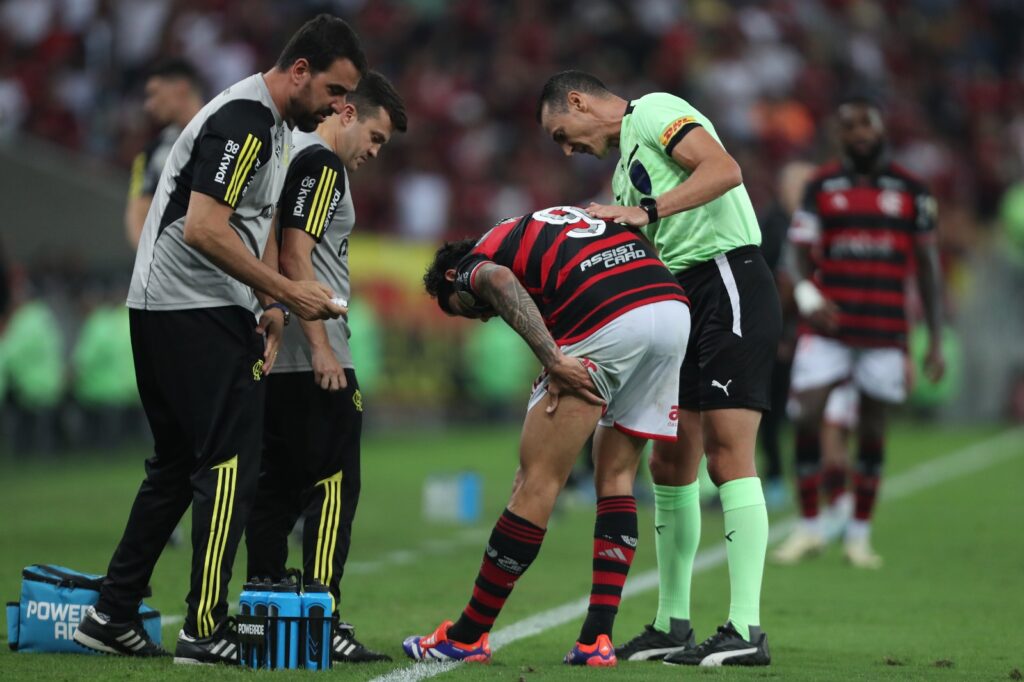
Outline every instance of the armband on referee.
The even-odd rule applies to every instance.
[[[826,300],[814,283],[807,279],[803,279],[796,283],[793,290],[794,299],[798,310],[802,316],[806,317],[811,315],[821,309],[825,306]]]

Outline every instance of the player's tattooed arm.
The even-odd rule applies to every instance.
[[[481,297],[488,301],[494,309],[528,344],[545,368],[549,368],[559,360],[562,354],[546,326],[536,305],[527,292],[508,268],[492,263],[485,263],[479,266],[474,276],[473,288]]]
[[[564,392],[573,393],[592,405],[600,405],[604,403],[588,371],[578,358],[568,356],[562,352],[546,327],[540,312],[527,292],[508,268],[492,263],[483,263],[475,272],[473,286],[475,292],[489,303],[500,316],[526,341],[545,368],[549,378],[547,389],[549,401],[546,411],[551,415],[557,408],[560,394]]]

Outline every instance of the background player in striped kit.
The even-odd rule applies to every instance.
[[[476,242],[468,239],[441,247],[424,278],[426,288],[446,313],[485,320],[499,314],[529,345],[546,370],[531,396],[521,438],[519,466],[510,502],[492,531],[469,604],[455,623],[446,620],[428,636],[411,636],[402,643],[407,655],[417,660],[490,660],[488,634],[514,586],[538,554],[552,509],[585,442],[593,434],[597,503],[592,560],[593,580],[588,612],[577,641],[564,660],[570,665],[613,666],[617,661],[611,641],[613,624],[637,541],[636,503],[632,490],[640,454],[648,439],[676,439],[678,375],[689,331],[689,314],[684,293],[644,239],[624,227],[591,217],[576,207],[560,206],[500,222]]]
[[[351,530],[360,491],[360,440],[364,405],[349,347],[349,331],[346,316],[335,320],[302,322],[285,330],[279,357],[268,379],[263,455],[258,493],[246,534],[249,575],[277,580],[285,578],[288,534],[298,518],[303,515],[303,571],[305,579],[328,585],[337,610],[341,603],[339,587],[351,541]],[[296,280],[317,279],[347,301],[350,295],[348,241],[356,220],[348,175],[377,154],[395,132],[404,132],[408,124],[402,99],[387,80],[377,72],[366,73],[339,115],[327,118],[313,133],[297,133],[279,208],[277,238],[280,244],[281,272]],[[355,638],[354,627],[342,622],[332,637],[332,655],[337,662],[390,661],[389,657],[369,650]]]
[[[652,93],[629,102],[610,92],[598,78],[577,70],[552,75],[542,90],[537,109],[537,120],[566,154],[585,153],[604,158],[614,146],[621,152],[611,183],[616,205],[590,204],[588,214],[640,228],[691,299],[693,327],[679,382],[679,439],[654,442],[650,464],[655,496],[655,540],[659,569],[659,605],[653,622],[616,652],[626,660],[664,659],[668,663],[690,665],[769,665],[767,637],[760,627],[760,600],[768,530],[767,510],[754,459],[757,432],[762,411],[769,409],[771,376],[782,325],[781,310],[773,276],[758,247],[762,236],[737,163],[723,147],[710,120],[686,101],[667,93]],[[696,647],[690,620],[690,588],[701,525],[697,473],[706,452],[710,477],[719,488],[726,529],[730,593],[727,622]]]
[[[847,526],[843,551],[850,562],[859,567],[878,568],[883,562],[870,545],[869,531],[884,458],[885,417],[888,406],[905,400],[907,389],[905,286],[914,268],[930,339],[925,364],[929,378],[936,381],[944,372],[941,332],[940,272],[935,235],[936,205],[924,185],[889,158],[881,109],[874,101],[860,96],[848,99],[838,106],[839,136],[844,158],[821,167],[806,189],[802,206],[795,214],[789,231],[795,300],[804,321],[793,362],[791,389],[799,405],[796,427],[796,461],[802,522],[774,555],[779,561],[792,563],[820,550],[825,543],[818,513],[821,459],[820,427],[827,399],[834,388],[851,377],[860,394],[857,465],[854,474],[854,517]]]
[[[149,209],[158,185],[163,168],[173,145],[184,128],[204,105],[203,86],[198,73],[190,63],[182,59],[171,59],[157,65],[150,71],[145,86],[144,110],[156,123],[164,127],[160,132],[133,161],[125,217],[126,236],[133,249],[137,247]]]
[[[278,273],[276,242],[270,238],[273,212],[283,184],[292,126],[308,131],[344,105],[346,92],[355,88],[367,65],[356,35],[344,21],[324,14],[305,24],[291,39],[273,68],[231,86],[207,104],[187,126],[172,149],[141,237],[128,298],[133,352],[140,395],[156,443],[121,540],[111,559],[98,601],[73,635],[82,646],[117,655],[153,656],[167,653],[147,639],[136,612],[163,547],[186,509],[192,504],[192,573],[185,620],[176,643],[175,661],[185,663],[237,662],[237,637],[227,616],[227,594],[234,558],[256,488],[262,436],[264,375],[272,366],[285,320],[282,300],[304,319],[338,316],[345,310],[331,303],[332,290],[317,281],[292,281]],[[265,305],[258,325],[254,311]]]

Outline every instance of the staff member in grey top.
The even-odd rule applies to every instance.
[[[268,380],[267,408],[264,425],[264,452],[256,501],[246,532],[249,575],[279,579],[285,577],[288,533],[300,515],[306,519],[303,528],[303,574],[328,586],[337,610],[341,603],[340,582],[350,547],[352,526],[360,491],[360,445],[363,403],[349,347],[349,329],[345,317],[336,320],[303,322],[285,330],[281,353]],[[301,280],[315,277],[347,300],[350,293],[348,257],[349,236],[356,220],[347,174],[378,154],[394,133],[406,131],[406,115],[401,98],[384,76],[372,71],[365,75],[339,116],[330,117],[313,133],[298,133],[278,213],[281,270],[289,276]],[[364,662],[390,659],[365,647],[355,638],[353,626],[340,621],[332,637],[332,657],[338,662]]]
[[[156,444],[121,540],[110,563],[98,601],[79,626],[74,639],[87,648],[114,654],[151,657],[167,653],[148,639],[136,613],[157,560],[175,525],[191,503],[193,556],[186,617],[175,647],[176,663],[238,662],[237,636],[227,618],[227,594],[234,557],[256,488],[262,438],[265,374],[270,370],[286,317],[285,304],[303,319],[336,317],[346,310],[330,303],[333,292],[320,282],[290,280],[278,273],[276,241],[269,239],[274,206],[282,188],[293,127],[309,131],[344,106],[347,93],[355,88],[367,65],[357,37],[345,21],[323,14],[304,25],[290,40],[274,67],[231,86],[206,105],[186,127],[170,152],[142,233],[128,298],[134,359],[140,395]],[[257,325],[257,294],[265,308]]]

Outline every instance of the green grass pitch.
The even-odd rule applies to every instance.
[[[889,440],[889,480],[902,476],[902,493],[880,501],[873,541],[887,563],[879,572],[856,571],[843,564],[837,548],[799,567],[767,567],[761,616],[775,659],[768,669],[683,670],[654,663],[624,663],[612,671],[568,670],[559,662],[576,637],[581,617],[500,648],[490,666],[464,667],[440,675],[438,679],[556,680],[597,676],[612,680],[773,678],[791,680],[1015,679],[1024,668],[1024,503],[1019,489],[1024,478],[1024,430],[991,442],[999,428],[954,428],[896,425]],[[342,613],[367,645],[391,653],[395,663],[336,668],[331,674],[355,681],[409,669],[399,646],[404,635],[429,632],[443,617],[455,618],[468,597],[487,533],[506,499],[515,467],[517,431],[511,428],[460,428],[423,434],[368,434],[363,445],[363,490],[348,571],[343,582]],[[102,573],[120,533],[141,475],[144,453],[137,450],[103,458],[91,453],[28,463],[0,462],[0,597],[17,599],[21,568],[30,563],[55,563]],[[564,506],[552,522],[540,557],[517,587],[496,626],[496,632],[540,612],[586,596],[589,588],[593,506],[579,502]],[[1,646],[0,676],[3,680],[156,679],[239,679],[250,675],[297,678],[306,672],[259,672],[227,668],[183,669],[165,661],[135,661],[95,656],[16,654]],[[477,469],[484,482],[484,514],[475,526],[466,528],[421,521],[421,486],[428,473]],[[152,579],[154,595],[148,602],[168,617],[183,614],[188,580],[188,548],[167,548]],[[725,619],[729,579],[724,563],[695,574],[693,618],[701,639]],[[654,617],[657,590],[649,589],[624,600],[616,626],[616,639],[623,642]],[[964,456],[956,461],[967,467],[955,476],[918,467],[974,445],[978,458],[1001,455],[988,464],[973,466]],[[641,539],[631,579],[654,569],[651,508],[641,509]],[[722,544],[721,513],[712,508],[705,513],[702,551],[713,554]],[[231,600],[237,600],[244,563],[243,542],[231,588]],[[163,638],[172,647],[180,621],[164,625]],[[792,515],[791,509],[772,517],[777,523]],[[0,644],[6,644],[6,622],[0,628]]]

